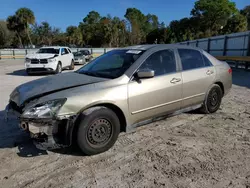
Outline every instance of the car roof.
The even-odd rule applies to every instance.
[[[140,45],[130,46],[122,48],[123,49],[128,49],[143,50],[148,50],[153,48],[157,49],[157,48],[161,49],[165,47],[168,48],[174,48],[174,49],[178,48],[193,49],[200,50],[200,48],[198,48],[191,46],[176,44],[148,44],[146,45]]]
[[[52,48],[56,49],[63,48],[70,48],[66,46],[45,46],[41,48]]]

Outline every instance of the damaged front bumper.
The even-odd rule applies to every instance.
[[[71,130],[73,126],[73,118],[58,120],[60,119],[30,119],[20,118],[21,124],[25,124],[27,128],[27,131],[29,131],[31,136],[34,140],[34,142],[37,148],[45,150],[54,149],[65,147],[67,147],[71,145],[71,137],[69,133],[71,133]]]
[[[75,115],[67,116],[60,118],[49,119],[33,118],[35,119],[26,118],[22,117],[20,113],[12,109],[8,105],[6,108],[6,114],[5,118],[7,122],[8,121],[13,118],[14,118],[18,119],[19,123],[19,127],[23,130],[30,133],[31,138],[34,140],[34,143],[37,148],[43,150],[48,150],[61,148],[70,146],[72,141],[72,139],[73,129],[76,117]]]

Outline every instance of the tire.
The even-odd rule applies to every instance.
[[[60,62],[59,62],[56,69],[55,73],[58,74],[62,72],[62,66]]]
[[[74,70],[74,65],[75,67],[74,61],[72,59],[71,64],[69,68],[70,70]]]
[[[76,135],[77,133],[77,143],[82,152],[87,155],[93,155],[104,152],[108,150],[113,146],[117,139],[120,132],[120,123],[118,118],[115,113],[111,110],[105,107],[94,107],[89,109],[82,114],[80,118],[79,126]]]
[[[207,93],[206,98],[203,104],[203,105],[200,110],[204,113],[207,114],[213,113],[217,111],[220,107],[223,95],[223,94],[222,90],[220,86],[214,83]]]

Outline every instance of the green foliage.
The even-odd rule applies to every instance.
[[[228,0],[198,0],[197,2],[196,0],[194,7],[191,12],[192,13],[190,14],[199,19],[200,23],[201,24],[203,28],[202,32],[209,32],[209,35],[214,36],[212,35],[217,35],[219,30],[224,26],[226,25],[229,18],[238,12],[237,8],[235,3]]]
[[[10,46],[11,42],[13,39],[13,35],[9,29],[8,31],[7,24],[5,21],[1,21],[0,19],[0,47],[9,46]]]
[[[21,47],[25,45],[33,43],[38,46],[47,45],[65,45],[81,47],[87,46],[98,47],[116,47],[139,44],[150,43],[173,43],[190,40],[244,31],[250,28],[250,5],[239,11],[236,7],[235,3],[229,0],[197,0],[191,12],[191,17],[183,18],[179,20],[173,20],[167,27],[163,22],[159,22],[157,15],[150,13],[145,14],[136,8],[128,8],[125,13],[124,18],[112,17],[111,15],[101,16],[97,11],[90,11],[82,20],[78,26],[68,26],[65,32],[61,32],[59,28],[54,28],[47,22],[35,23],[35,16],[32,10],[25,8],[21,8],[16,11],[14,15],[9,16],[6,22],[0,22],[0,47],[7,46]]]
[[[246,17],[248,25],[248,30],[250,30],[250,5],[248,6],[246,6],[242,11],[241,9],[241,14]]]

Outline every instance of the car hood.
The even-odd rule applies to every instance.
[[[50,54],[44,53],[36,53],[34,54],[28,54],[27,53],[26,58],[33,59],[45,59],[50,58],[58,55],[54,54]]]
[[[63,73],[58,75],[50,76],[32,81],[21,85],[15,88],[15,89],[10,95],[10,100],[15,102],[18,106],[20,106],[24,104],[24,102],[50,94],[59,91],[67,89],[84,85],[91,84],[108,80],[110,79],[96,77],[88,76],[83,74],[79,74],[74,72],[69,72],[71,73]]]

